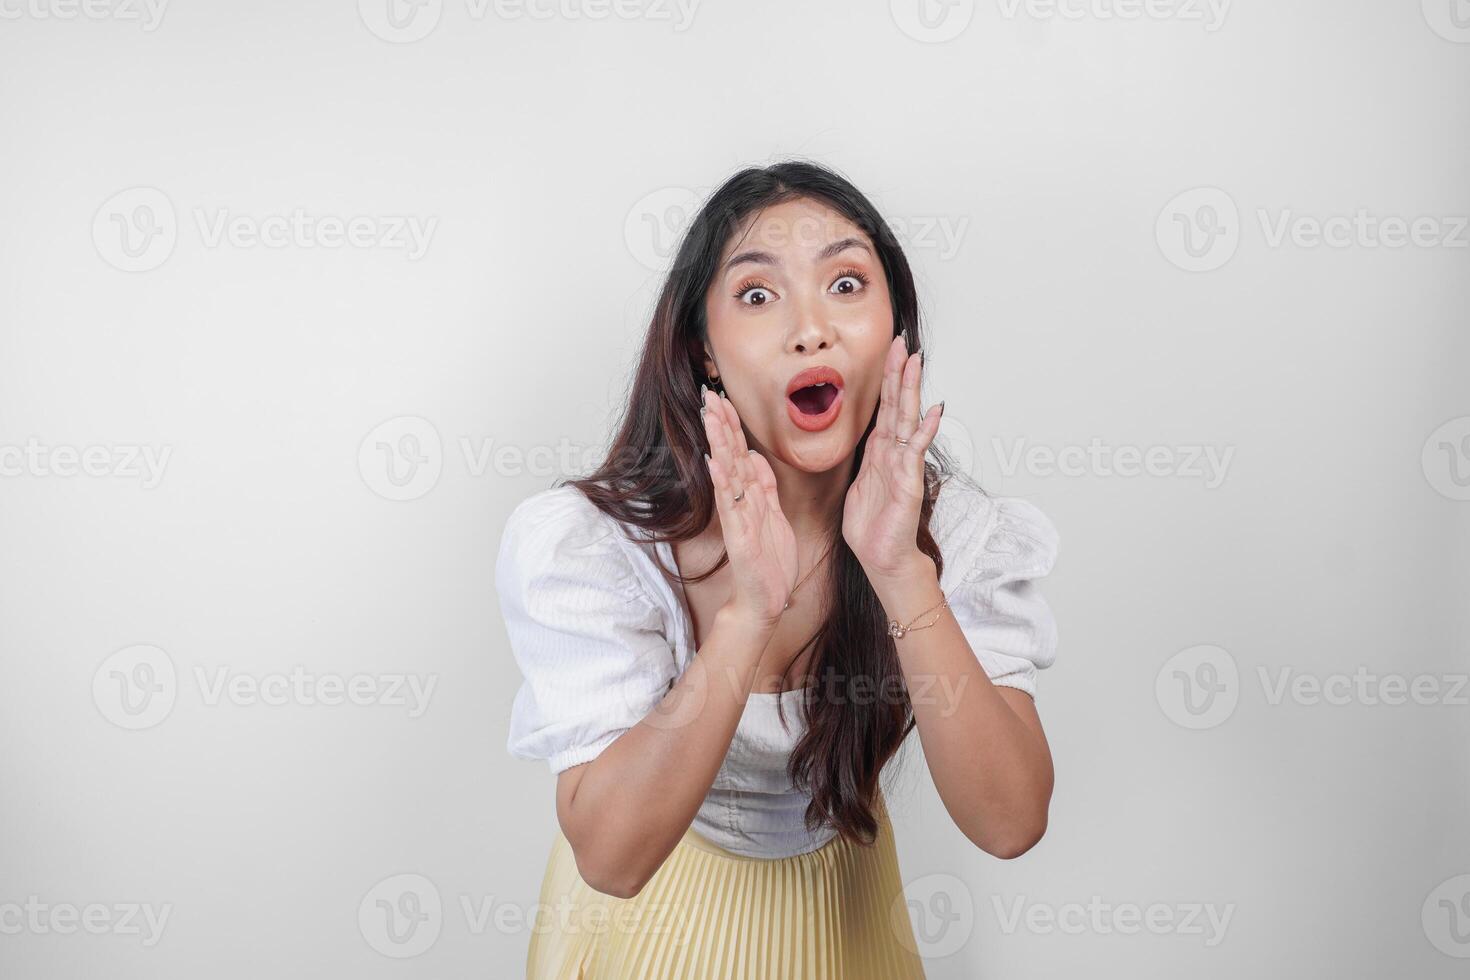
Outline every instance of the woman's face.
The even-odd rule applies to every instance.
[[[705,299],[708,328],[705,374],[719,378],[742,420],[750,447],[807,472],[825,472],[850,458],[878,403],[884,361],[895,332],[885,273],[869,235],[823,202],[799,197],[748,216],[721,251],[720,262]],[[825,379],[827,385],[789,389]],[[810,369],[829,369],[799,377]]]

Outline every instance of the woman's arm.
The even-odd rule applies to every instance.
[[[794,534],[780,509],[776,480],[767,460],[747,448],[737,411],[729,401],[706,390],[702,412],[710,453],[706,455],[723,541],[729,557],[732,589],[698,655],[652,712],[618,738],[590,763],[564,771],[558,778],[557,813],[585,882],[600,891],[623,898],[636,894],[663,863],[692,822],[731,744],[763,653],[780,620],[796,579],[797,553]]]
[[[958,827],[977,846],[998,858],[1015,858],[1035,845],[1045,833],[1054,779],[1051,752],[1030,694],[992,683],[954,616],[943,610],[935,624],[895,640],[927,763],[944,806]],[[937,603],[942,596],[932,559],[920,552],[910,573],[869,578],[889,617],[905,624]]]
[[[667,858],[690,825],[712,785],[738,726],[760,657],[774,629],[725,606],[716,615],[709,635],[692,663],[648,716],[616,739],[593,761],[564,770],[558,777],[556,796],[557,816],[584,880],[597,891],[625,899],[637,894]]]
[[[1054,772],[1049,748],[1029,695],[993,685],[956,617],[942,607],[934,624],[895,640],[928,765],[946,809],[962,832],[981,849],[1001,858],[1015,857],[1032,847],[1045,832]],[[843,532],[889,618],[907,624],[943,599],[934,560],[917,548],[917,532],[925,491],[924,455],[937,433],[944,406],[921,412],[919,390],[923,363],[918,352],[906,355],[902,337],[893,340],[885,366],[877,420],[867,443],[862,464],[845,500]]]

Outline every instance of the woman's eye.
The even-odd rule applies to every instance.
[[[736,298],[746,305],[758,306],[767,304],[773,297],[772,292],[765,287],[760,285],[753,284],[742,286],[736,293]]]
[[[854,269],[843,272],[833,284],[831,290],[836,293],[843,295],[850,295],[862,290],[868,282],[868,277]]]

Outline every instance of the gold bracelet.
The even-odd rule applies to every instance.
[[[914,626],[912,620],[908,625],[900,624],[895,619],[888,622],[888,634],[896,639],[901,638],[907,633],[914,630],[926,628],[933,625],[943,615],[942,610],[935,615],[934,619],[920,626]],[[915,621],[930,611],[939,610],[947,605],[947,597],[942,597],[939,603],[915,617]]]

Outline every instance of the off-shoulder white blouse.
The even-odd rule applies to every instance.
[[[496,587],[512,651],[524,678],[512,705],[507,750],[517,758],[546,760],[553,774],[591,760],[648,714],[692,661],[696,651],[684,596],[675,592],[653,562],[656,554],[667,568],[676,568],[671,547],[600,512],[576,487],[562,486],[534,493],[514,508],[505,525],[495,568]],[[992,682],[1036,694],[1036,672],[1053,664],[1056,645],[1055,619],[1033,581],[1051,571],[1057,551],[1057,533],[1037,507],[1021,499],[988,497],[969,481],[951,478],[941,487],[929,525],[944,559],[940,583],[951,610]],[[811,695],[806,689],[751,694],[723,764],[695,820],[693,828],[729,851],[759,857],[785,857],[814,850],[836,835],[828,826],[811,835],[802,824],[809,796],[795,789],[785,771],[788,756],[804,730],[798,699]]]

